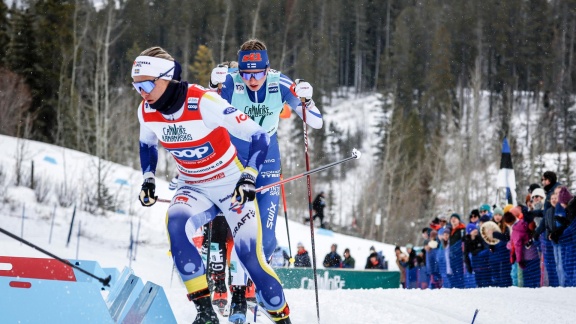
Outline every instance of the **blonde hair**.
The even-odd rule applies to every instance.
[[[173,57],[166,51],[162,48],[158,46],[154,46],[147,49],[141,52],[139,56],[144,56],[155,57],[164,59],[172,61],[175,61]]]
[[[267,49],[265,43],[257,39],[250,39],[242,44],[238,53],[241,51],[254,50],[265,50]]]

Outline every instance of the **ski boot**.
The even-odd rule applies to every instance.
[[[236,324],[241,324],[246,322],[246,318],[247,304],[245,295],[246,293],[246,286],[232,286],[231,291],[232,289],[232,297],[231,301],[229,321]]]
[[[225,274],[214,274],[212,277],[214,284],[213,288],[213,292],[212,305],[217,306],[220,313],[224,315],[227,303],[228,293],[227,287],[225,281]]]
[[[290,310],[287,303],[281,310],[277,311],[270,311],[266,310],[269,315],[270,319],[272,319],[273,320],[275,324],[291,324],[291,322],[289,318]]]
[[[252,302],[257,303],[255,291],[255,286],[252,280],[250,279],[248,279],[246,287],[246,295],[245,293],[246,301],[248,302]]]
[[[210,300],[209,292],[206,288],[206,292],[209,295],[201,294],[205,296],[195,298],[195,296],[201,295],[198,293],[188,295],[188,298],[193,301],[196,307],[197,311],[197,315],[193,323],[194,324],[219,324],[219,320],[215,311],[214,310]]]

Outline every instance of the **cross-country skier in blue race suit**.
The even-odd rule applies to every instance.
[[[289,311],[279,279],[264,257],[262,243],[262,230],[257,199],[254,192],[256,179],[267,154],[270,139],[265,130],[213,92],[196,85],[190,85],[179,78],[181,66],[165,51],[157,46],[144,51],[136,59],[132,68],[133,85],[144,100],[138,107],[138,116],[140,124],[140,156],[144,179],[139,198],[142,205],[146,207],[153,206],[157,199],[155,195],[155,174],[158,156],[158,141],[174,157],[179,173],[176,192],[168,208],[166,220],[172,256],[176,267],[188,291],[188,298],[196,304],[197,314],[194,324],[219,322],[211,302],[202,258],[186,234],[186,226],[192,226],[193,231],[210,221],[221,211],[232,231],[235,250],[240,261],[258,288],[258,296],[264,307],[277,323],[289,323]],[[230,141],[229,133],[250,143],[246,163],[241,163],[237,156],[237,151]],[[230,318],[244,323],[245,318]]]
[[[216,89],[221,83],[220,92],[221,97],[255,121],[266,130],[271,139],[269,149],[261,171],[256,180],[256,187],[261,187],[279,181],[281,173],[281,162],[277,134],[280,115],[286,104],[302,118],[302,107],[301,98],[305,98],[307,124],[314,128],[319,129],[323,124],[322,116],[312,99],[313,90],[311,84],[300,79],[295,83],[285,75],[277,71],[270,69],[266,46],[261,40],[252,39],[245,42],[241,47],[238,53],[238,71],[231,73],[226,66],[219,66],[212,70],[209,88]],[[265,257],[269,260],[277,245],[275,231],[280,192],[280,186],[276,186],[257,194],[257,201],[262,214],[263,244]],[[232,135],[232,142],[236,147],[241,160],[249,159],[250,143]],[[236,277],[233,275],[232,285],[241,284],[238,279],[237,269],[235,269]],[[231,262],[235,262],[233,256]]]

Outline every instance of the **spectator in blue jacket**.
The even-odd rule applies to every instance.
[[[341,261],[342,261],[341,257],[337,252],[337,244],[332,244],[331,249],[331,250],[325,257],[323,263],[324,267],[329,268],[340,268],[341,266]]]

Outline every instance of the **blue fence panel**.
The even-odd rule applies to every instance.
[[[438,249],[437,258],[439,271],[442,278],[442,287],[445,288],[452,288],[452,286],[448,277],[447,270],[447,264],[446,251],[443,247],[439,247]]]
[[[421,289],[424,289],[428,287],[429,280],[429,276],[427,274],[426,267],[425,265],[421,265],[417,267],[417,287]]]
[[[559,243],[561,247],[562,253],[562,261],[563,267],[565,274],[565,287],[576,287],[576,220],[569,225],[560,238]]]
[[[450,246],[450,251],[449,255],[452,274],[448,275],[450,281],[453,288],[465,288],[464,277],[464,267],[462,245],[462,241],[460,240],[454,244]]]
[[[499,287],[508,287],[512,286],[512,279],[511,274],[512,266],[510,262],[510,250],[508,250],[506,246],[507,242],[501,241],[494,246],[494,252],[489,252],[489,258],[492,286]]]
[[[406,288],[409,289],[413,289],[417,288],[418,284],[418,268],[414,266],[412,268],[408,267],[406,267]]]
[[[526,260],[526,267],[522,270],[523,280],[523,287],[531,288],[535,288],[540,287],[540,277],[541,273],[540,268],[540,259],[539,258],[531,260]]]
[[[489,255],[490,251],[488,249],[484,249],[476,255],[472,257],[472,266],[475,276],[477,287],[488,287],[492,285],[491,271],[489,261]]]
[[[426,270],[427,278],[429,282],[428,287],[432,289],[438,288],[442,288],[442,278],[440,274],[439,264],[438,260],[439,248],[431,249],[426,253]]]
[[[546,234],[545,232],[541,234],[540,239],[541,245],[541,249],[543,256],[544,263],[544,267],[548,281],[548,286],[553,287],[559,287],[559,280],[558,275],[556,269],[556,264],[554,256],[554,250],[553,246],[552,241],[546,238]]]

